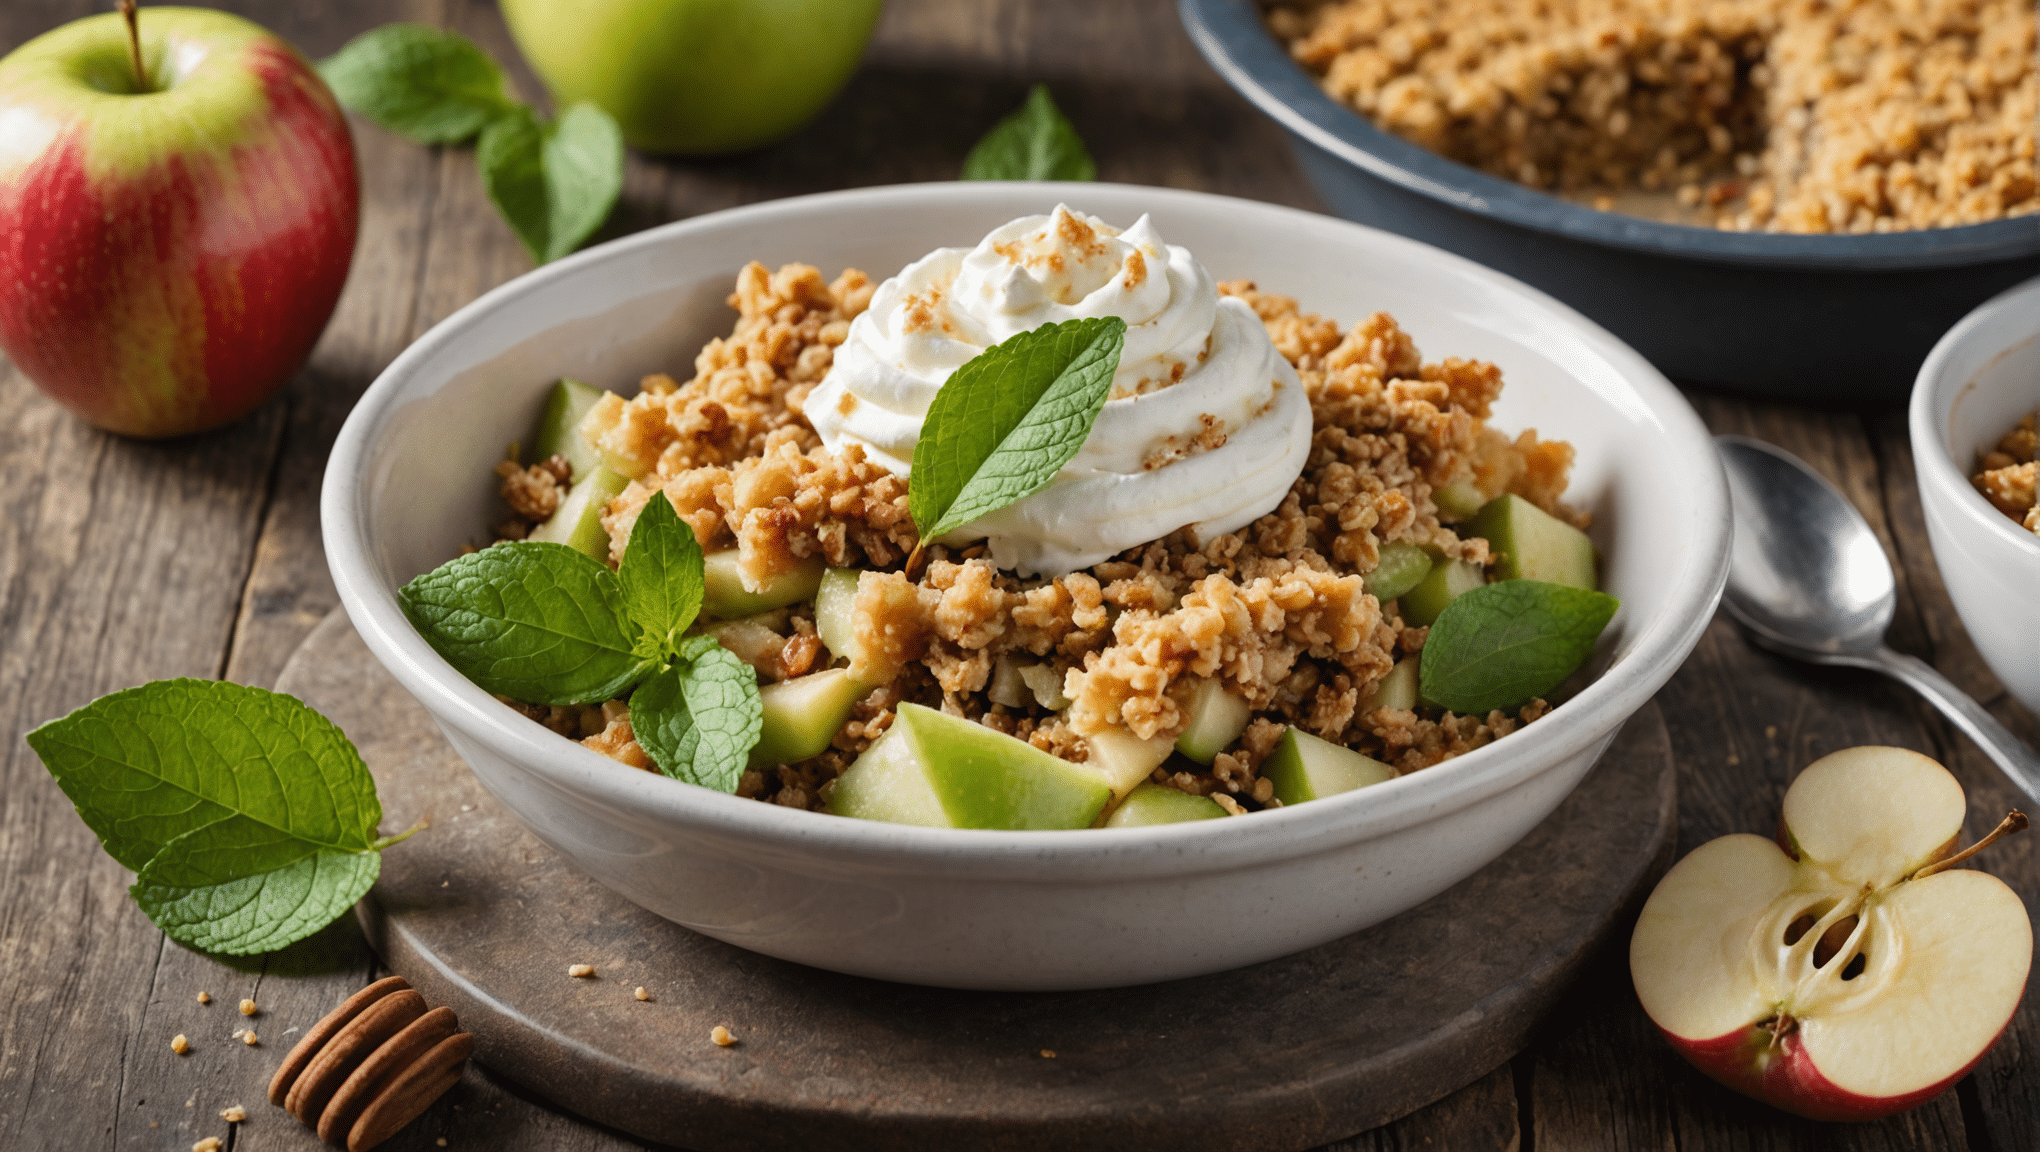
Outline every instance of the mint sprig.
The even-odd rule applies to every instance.
[[[1003,118],[979,140],[967,156],[960,176],[966,180],[1034,180],[1095,181],[1097,169],[1078,133],[1053,102],[1045,85],[1036,83],[1019,109]]]
[[[1419,659],[1419,691],[1424,701],[1468,716],[1515,708],[1558,687],[1590,657],[1594,644],[1620,605],[1616,599],[1601,592],[1519,578],[1473,588],[1453,601],[1431,626]]]
[[[990,348],[956,370],[942,386],[928,409],[914,450],[909,485],[909,509],[922,541],[927,542],[1044,488],[1080,450],[1105,403],[1123,349],[1125,320],[1107,315],[1047,325],[1014,336]]]
[[[639,514],[617,572],[566,545],[525,541],[503,543],[450,561],[399,589],[401,608],[428,643],[463,675],[490,693],[539,704],[590,704],[630,694],[632,730],[659,770],[669,777],[732,793],[762,728],[762,704],[754,671],[710,637],[685,635],[699,614],[705,588],[704,557],[690,528],[663,495],[654,495]]]
[[[551,123],[511,95],[500,66],[481,49],[458,34],[418,24],[389,24],[358,36],[318,67],[342,106],[423,145],[456,145],[478,137],[477,164],[491,200],[538,264],[573,252],[598,229],[611,212],[621,188],[624,154],[620,130],[611,116],[593,103],[575,103]]]
[[[223,682],[182,679],[155,682],[105,696],[28,734],[28,742],[113,859],[140,874],[130,891],[150,919],[176,941],[218,953],[247,954],[279,949],[318,930],[354,904],[379,875],[379,851],[404,837],[378,838],[381,809],[373,781],[352,742],[325,718],[293,697]]]

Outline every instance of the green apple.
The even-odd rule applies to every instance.
[[[857,702],[870,692],[870,688],[850,678],[844,669],[830,669],[759,688],[763,712],[760,738],[750,754],[750,767],[761,768],[797,763],[826,751],[835,735],[849,719]]]
[[[527,540],[564,544],[607,564],[611,549],[610,537],[600,521],[606,506],[629,484],[625,478],[599,465],[574,483],[552,516],[529,532]]]
[[[815,596],[825,571],[825,563],[816,556],[775,575],[757,588],[750,587],[743,574],[737,548],[707,554],[704,558],[704,591],[702,611],[710,616],[725,619],[747,616],[811,599]]]
[[[1207,797],[1193,795],[1176,789],[1151,783],[1143,783],[1134,789],[1105,822],[1105,828],[1140,827],[1223,817],[1228,814],[1218,803]]]
[[[1422,581],[1435,566],[1432,556],[1416,545],[1404,541],[1381,546],[1377,566],[1363,578],[1365,590],[1383,603],[1397,598]]]
[[[578,433],[579,424],[586,414],[606,393],[602,390],[568,378],[561,378],[549,394],[534,443],[533,460],[543,461],[556,454],[566,459],[571,467],[571,478],[577,481],[601,465],[601,459],[592,445]]]
[[[1467,561],[1441,559],[1422,580],[1398,598],[1402,618],[1411,625],[1427,626],[1434,622],[1449,604],[1467,591],[1487,583],[1481,566]]]
[[[1262,766],[1260,775],[1273,783],[1275,797],[1285,805],[1293,805],[1376,784],[1397,777],[1397,772],[1388,765],[1300,730],[1292,725],[1286,731],[1276,749]]]
[[[1408,657],[1398,662],[1377,684],[1369,698],[1361,704],[1358,711],[1363,715],[1379,708],[1414,710],[1418,701],[1419,675],[1419,657]]]
[[[823,574],[817,586],[814,597],[816,631],[832,657],[854,659],[852,652],[854,641],[853,608],[860,576],[860,569],[828,568]]]
[[[1218,680],[1208,679],[1199,682],[1192,692],[1187,708],[1187,721],[1175,744],[1175,749],[1198,763],[1208,765],[1246,729],[1252,714],[1248,703]]]
[[[1475,515],[1487,501],[1486,495],[1477,487],[1469,482],[1459,482],[1436,487],[1431,493],[1441,521],[1451,523],[1465,520]]]
[[[1463,528],[1461,535],[1483,537],[1499,555],[1496,567],[1499,578],[1535,580],[1592,590],[1597,589],[1595,548],[1586,534],[1517,495],[1505,494],[1490,502]]]
[[[1123,729],[1109,729],[1086,738],[1090,766],[1102,775],[1116,797],[1124,797],[1166,760],[1175,744],[1165,736],[1143,739]]]
[[[789,135],[817,113],[852,76],[878,16],[881,0],[502,0],[502,12],[523,53],[562,107],[579,100],[591,100],[615,117],[628,144],[648,152],[714,154],[758,147]]]
[[[1071,763],[975,722],[904,702],[891,728],[838,778],[829,803],[830,811],[842,816],[928,826],[1012,830],[1082,829],[1090,826],[1114,796],[1111,788],[1096,769]]]

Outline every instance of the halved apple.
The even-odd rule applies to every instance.
[[[1939,763],[1909,750],[1872,746],[1839,751],[1809,765],[1786,792],[1779,842],[1741,833],[1708,842],[1679,862],[1660,883],[1642,911],[1629,951],[1633,979],[1644,1009],[1677,1050],[1703,1072],[1729,1087],[1793,1113],[1818,1120],[1864,1120],[1889,1115],[1932,1099],[1966,1073],[1994,1043],[2020,1001],[2030,966],[2034,938],[2022,901],[2008,886],[1981,871],[1947,870],[1966,808],[1961,787]]]
[[[1115,794],[1103,775],[1091,766],[1071,763],[979,723],[903,702],[891,728],[836,780],[829,811],[842,816],[939,827],[1020,830],[1079,829],[1090,827]]]

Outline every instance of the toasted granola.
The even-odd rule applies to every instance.
[[[2040,423],[2040,411],[2027,415],[1988,452],[1979,453],[1977,472],[1972,478],[1973,484],[1992,506],[2030,531],[2040,533],[2040,490],[2040,452],[2036,452],[2036,423]]]

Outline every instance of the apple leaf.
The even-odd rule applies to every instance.
[[[624,591],[617,575],[600,562],[562,544],[524,541],[498,545],[454,559],[404,585],[398,595],[406,616],[435,650],[466,677],[492,694],[548,705],[595,703],[612,699],[655,668],[655,663],[637,652],[638,629],[626,612]]]
[[[378,28],[355,38],[317,68],[342,105],[383,127],[423,144],[456,144],[472,138],[499,117],[521,106],[509,96],[501,69],[491,57],[462,36],[420,24],[396,23]]]
[[[710,636],[696,636],[682,643],[678,661],[640,685],[630,700],[633,734],[664,775],[727,793],[733,793],[762,730],[762,704],[754,671]]]
[[[1584,662],[1620,603],[1602,592],[1518,578],[1473,588],[1448,605],[1431,626],[1419,659],[1420,695],[1425,701],[1468,716],[1517,707],[1556,688]]]
[[[663,658],[677,652],[681,636],[699,614],[705,590],[704,557],[690,527],[677,514],[670,500],[657,491],[645,504],[633,528],[619,570],[626,611],[641,630],[638,651],[649,658]]]
[[[910,512],[923,541],[931,540],[1044,488],[1082,447],[1107,399],[1123,346],[1126,328],[1124,320],[1109,315],[1050,324],[1014,336],[986,350],[951,374],[931,403],[914,450],[909,482]]]
[[[1000,121],[979,140],[965,159],[961,176],[965,180],[1038,180],[1095,181],[1097,169],[1080,136],[1054,103],[1045,84],[1035,84],[1021,106]]]
[[[27,740],[111,857],[140,874],[130,892],[157,927],[182,943],[212,951],[242,954],[278,949],[314,933],[354,904],[377,876],[380,850],[395,841],[375,836],[382,813],[373,781],[352,743],[326,719],[293,697],[228,683],[185,679],[155,682],[108,695],[29,733]]]
[[[488,194],[537,263],[547,263],[576,250],[607,218],[621,189],[624,147],[620,130],[610,115],[589,102],[578,102],[568,107],[555,123],[543,123],[530,109],[520,107],[491,122],[481,137],[476,156]]]

